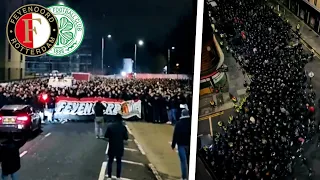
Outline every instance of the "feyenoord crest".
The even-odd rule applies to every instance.
[[[22,54],[29,56],[39,56],[44,54],[48,52],[55,44],[58,38],[59,29],[58,28],[58,23],[56,19],[52,13],[46,8],[40,5],[34,4],[30,4],[21,7],[12,13],[8,21],[6,31],[8,40],[12,47]]]
[[[59,35],[58,40],[55,45],[51,50],[47,52],[48,55],[61,57],[69,55],[77,50],[80,46],[83,40],[84,36],[84,24],[79,14],[71,8],[63,5],[54,5],[47,8],[55,15],[56,19],[57,18],[59,26]]]

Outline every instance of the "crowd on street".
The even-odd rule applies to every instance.
[[[135,79],[116,79],[96,78],[89,81],[77,81],[70,87],[53,87],[48,84],[48,79],[38,79],[15,82],[10,83],[0,86],[0,107],[9,104],[29,104],[38,109],[44,108],[44,103],[39,100],[39,95],[45,93],[49,95],[48,109],[54,109],[55,105],[55,98],[61,96],[77,98],[92,97],[98,97],[119,99],[126,100],[141,100],[142,108],[141,112],[144,120],[151,122],[169,122],[175,123],[179,116],[179,104],[186,104],[191,108],[192,92],[192,87],[189,80],[154,79],[147,79],[143,80]]]
[[[289,177],[296,179],[296,169],[303,170],[311,179],[314,175],[314,170],[308,163],[309,159],[305,156],[304,147],[309,141],[315,141],[314,136],[318,130],[318,126],[315,120],[315,93],[304,68],[307,63],[312,60],[313,54],[304,53],[302,44],[290,45],[292,41],[297,41],[292,33],[290,24],[282,19],[281,14],[277,14],[273,11],[273,7],[268,6],[265,1],[249,0],[215,0],[216,6],[209,6],[209,14],[215,23],[215,34],[223,39],[230,52],[246,73],[251,77],[250,84],[247,89],[247,95],[238,106],[236,113],[227,120],[217,122],[220,128],[213,138],[213,143],[199,150],[209,164],[217,179],[221,180],[262,179],[285,179]]]

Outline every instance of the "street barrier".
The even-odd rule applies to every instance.
[[[99,101],[106,107],[104,114],[106,116],[113,116],[120,112],[123,119],[141,118],[141,100],[131,100],[127,101],[109,98],[83,98],[77,99],[79,98],[61,97],[56,97],[56,104],[54,118],[57,119],[83,120],[92,120],[95,118],[94,107],[96,102]]]

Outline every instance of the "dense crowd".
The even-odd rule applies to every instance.
[[[238,109],[234,116],[230,116],[227,122],[219,121],[220,130],[213,138],[213,144],[200,150],[203,154],[218,180],[272,179],[286,179],[287,177],[296,178],[295,169],[305,169],[311,179],[314,173],[312,168],[308,166],[307,159],[304,152],[304,145],[313,138],[317,130],[314,113],[315,100],[315,93],[306,73],[304,67],[312,58],[312,54],[305,54],[301,44],[294,46],[289,45],[296,38],[291,31],[291,27],[289,23],[283,20],[281,16],[273,11],[272,7],[268,6],[265,1],[249,0],[216,0],[217,7],[209,6],[210,16],[214,18],[217,37],[224,33],[223,39],[236,60],[251,78],[251,82],[247,90],[248,95]]]
[[[95,78],[94,80],[88,81],[76,81],[72,87],[53,87],[48,84],[48,79],[43,79],[31,80],[9,83],[2,87],[0,85],[0,107],[7,104],[29,104],[36,108],[43,108],[43,104],[39,100],[39,95],[45,93],[50,95],[50,102],[46,103],[51,107],[47,108],[54,108],[55,97],[62,96],[78,98],[89,97],[99,97],[120,99],[127,100],[140,99],[142,102],[142,111],[143,119],[152,122],[165,122],[169,120],[175,121],[177,118],[180,104],[187,104],[191,108],[192,88],[188,80],[153,79],[146,80],[128,79],[111,79]]]

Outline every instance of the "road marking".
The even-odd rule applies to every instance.
[[[47,133],[44,137],[47,137],[51,135],[51,133]]]
[[[105,154],[108,154],[109,144],[108,142],[107,145],[106,149]]]
[[[28,151],[24,151],[20,154],[20,158],[24,156],[26,154],[27,154]]]
[[[219,112],[209,115],[202,117],[201,116],[198,120],[200,121],[205,120],[209,120],[207,119],[211,118],[225,114],[224,113],[224,111],[220,111],[222,112]]]
[[[107,162],[103,162],[101,168],[99,176],[99,179],[97,180],[105,180],[105,174],[107,166]]]
[[[145,155],[145,152],[144,151],[136,139],[134,139],[134,141],[138,147],[138,148],[143,155]]]
[[[133,135],[131,131],[127,125],[125,125],[126,128],[130,135]]]
[[[121,180],[134,180],[132,179],[131,179],[120,177]],[[116,176],[112,176],[112,179],[117,179],[117,177]],[[107,175],[106,176],[107,178]]]
[[[210,131],[210,135],[213,136],[213,131],[212,124],[212,120],[210,116],[209,121],[209,125]]]
[[[138,150],[130,148],[124,148],[124,150],[135,152],[139,151]]]
[[[127,160],[122,160],[120,161],[124,163],[136,165],[145,166],[143,163],[136,162]],[[116,161],[116,159],[113,160]]]
[[[136,165],[145,166],[143,163],[136,162],[127,160],[121,160],[122,163],[124,163]],[[115,157],[114,159],[115,163],[117,161]]]
[[[161,176],[159,174],[154,165],[150,163],[151,164],[148,164],[149,167],[153,173],[157,180],[162,180]]]

